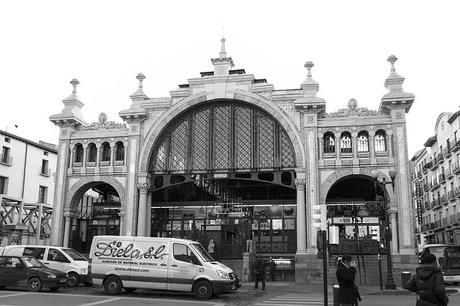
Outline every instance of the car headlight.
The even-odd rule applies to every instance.
[[[225,279],[229,279],[228,274],[220,270],[216,270],[216,272],[220,278]]]
[[[52,273],[48,273],[50,274],[47,274],[47,278],[54,279],[56,278],[56,275]]]
[[[80,270],[80,274],[85,275],[87,274],[87,269],[85,268],[81,268]]]

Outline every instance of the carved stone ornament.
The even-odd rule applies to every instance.
[[[139,183],[138,185],[137,183],[137,188],[138,188],[140,192],[147,193],[151,188],[151,184],[147,183]]]
[[[384,115],[374,110],[370,110],[364,107],[358,107],[358,103],[356,99],[352,98],[353,99],[350,99],[347,105],[347,108],[338,110],[339,111],[325,114],[325,117],[330,118],[336,118],[354,116],[360,116],[358,117],[367,116],[376,116],[383,117]]]
[[[98,122],[94,122],[86,126],[82,126],[81,125],[80,130],[95,130],[114,129],[122,129],[126,128],[126,124],[124,123],[117,123],[113,121],[107,121],[107,115],[103,112],[99,115]]]
[[[297,179],[297,177],[294,181],[295,185],[297,190],[303,190],[305,187],[306,180],[304,179]]]

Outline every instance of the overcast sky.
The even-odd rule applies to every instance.
[[[396,72],[405,77],[404,90],[416,94],[415,102],[407,117],[409,157],[422,148],[426,139],[434,134],[435,121],[441,112],[456,112],[459,108],[460,22],[458,1],[266,1],[94,1],[26,1],[16,0],[0,2],[0,128],[34,141],[42,140],[57,144],[58,130],[49,120],[49,116],[63,110],[62,100],[71,94],[71,78],[79,79],[78,95],[85,105],[82,111],[84,119],[89,123],[96,121],[100,112],[105,112],[110,120],[122,122],[118,112],[131,106],[130,96],[137,88],[136,74],[140,72],[145,73],[144,90],[149,97],[169,96],[169,92],[190,78],[199,76],[199,72],[212,70],[210,58],[218,56],[223,24],[227,43],[227,54],[233,57],[235,68],[243,68],[257,78],[265,78],[278,89],[299,88],[306,77],[305,61],[314,61],[313,77],[320,85],[318,96],[326,99],[326,111],[332,112],[345,107],[349,98],[356,98],[359,106],[378,109],[381,98],[386,92],[383,84],[390,71],[390,64],[386,60],[391,53],[397,55]]]

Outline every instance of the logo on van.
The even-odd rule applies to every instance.
[[[95,251],[94,255],[97,257],[101,257],[103,256],[117,258],[145,259],[157,259],[162,258],[168,254],[164,252],[167,246],[162,245],[155,249],[155,247],[150,247],[147,251],[143,252],[139,249],[135,249],[133,242],[125,246],[127,247],[122,247],[123,243],[120,241],[114,241],[109,243],[103,242],[97,243],[96,248],[100,251]]]

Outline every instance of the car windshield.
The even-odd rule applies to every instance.
[[[36,259],[32,257],[25,257],[21,259],[23,260],[26,267],[31,268],[38,267],[42,267],[45,265]]]
[[[87,258],[81,254],[76,251],[72,249],[64,249],[62,250],[74,260],[77,261],[87,261]]]
[[[193,243],[195,244],[192,244],[197,251],[201,256],[205,262],[209,262],[214,261],[216,260],[206,251],[202,245],[198,243]]]

